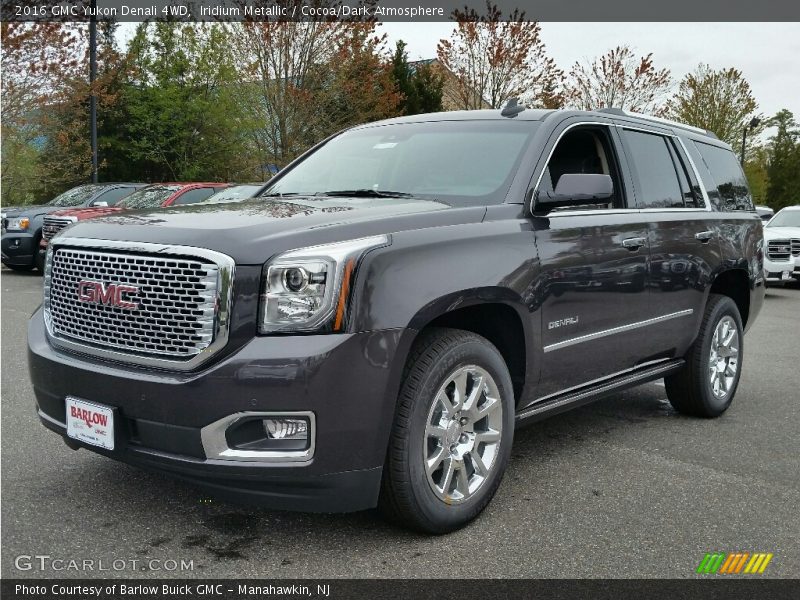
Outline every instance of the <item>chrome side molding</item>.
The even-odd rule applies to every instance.
[[[641,321],[592,333],[544,346],[544,352],[549,352],[585,342],[652,325],[665,321],[686,316],[693,315],[694,309],[686,309],[680,311]]]

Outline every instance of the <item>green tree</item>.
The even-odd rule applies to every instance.
[[[712,131],[722,140],[736,147],[741,143],[744,125],[752,120],[758,107],[749,84],[743,77],[741,71],[733,68],[714,70],[708,65],[700,64],[693,72],[686,75],[680,83],[677,91],[667,104],[667,113],[670,118],[691,125]],[[748,137],[756,138],[757,131],[748,131]]]
[[[243,140],[241,111],[234,95],[240,77],[229,49],[232,40],[227,25],[159,22],[154,24],[144,23],[139,26],[130,45],[128,58],[129,78],[122,90],[122,106],[118,114],[121,135],[116,139],[118,149],[138,178],[152,181],[177,180],[235,180],[247,167],[248,152]]]
[[[417,63],[415,67],[413,79],[418,98],[419,104],[418,109],[419,113],[437,112],[443,110],[444,76],[430,64]]]
[[[767,198],[767,192],[769,181],[768,169],[769,165],[769,153],[768,148],[763,145],[753,145],[753,147],[748,149],[744,166],[744,170],[754,202],[758,205],[764,205],[768,203]]]
[[[409,115],[441,111],[444,81],[442,76],[433,70],[430,65],[420,62],[409,64],[406,49],[406,43],[402,40],[398,40],[392,60],[392,73],[396,86],[402,97],[398,108],[401,114]]]
[[[783,207],[800,203],[800,129],[792,114],[789,110],[783,109],[767,122],[767,126],[777,128],[777,132],[768,142],[770,157],[767,173],[769,177],[767,192],[767,202],[770,207],[777,210]]]

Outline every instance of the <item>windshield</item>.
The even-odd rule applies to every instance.
[[[224,189],[214,195],[209,199],[203,202],[203,204],[211,204],[231,202],[235,202],[250,198],[251,198],[264,186],[254,184],[252,185],[239,185]]]
[[[125,209],[160,208],[168,198],[182,187],[178,185],[171,186],[163,185],[152,185],[137,191],[127,197],[116,205]]]
[[[93,184],[88,184],[73,188],[61,194],[49,202],[50,206],[71,207],[78,206],[82,204],[92,197],[101,190],[101,187]]]
[[[800,227],[800,210],[782,210],[773,217],[766,226],[769,227]]]
[[[531,121],[494,120],[490,121],[451,121],[396,124],[370,127],[349,131],[331,140],[278,179],[263,195],[293,194],[308,195],[331,193],[382,196],[406,196],[432,198],[457,204],[497,204],[503,201],[523,152],[539,123]]]

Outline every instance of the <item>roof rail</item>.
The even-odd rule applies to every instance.
[[[621,109],[613,107],[606,107],[595,110],[595,112],[607,113],[622,116],[628,116],[643,119],[670,126],[678,127],[689,130],[718,139],[718,137],[711,131],[672,120],[631,111],[625,111]]]

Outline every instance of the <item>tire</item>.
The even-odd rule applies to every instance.
[[[743,330],[740,313],[732,299],[726,296],[711,294],[706,306],[698,337],[686,355],[686,365],[682,370],[665,378],[666,395],[674,408],[683,414],[707,418],[717,417],[726,411],[732,402],[741,376],[743,352]],[[729,340],[726,347],[725,339]]]
[[[5,266],[11,270],[13,271],[20,272],[30,271],[34,269],[33,265],[11,265],[7,264],[3,266]]]
[[[42,276],[44,273],[44,257],[40,257],[39,249],[39,245],[41,240],[41,235],[37,235],[34,239],[34,248],[33,265],[39,272]]]
[[[37,254],[34,258],[35,267],[39,273],[39,274],[44,275],[44,258],[40,256],[37,251]]]
[[[512,383],[506,364],[498,350],[486,339],[473,333],[454,329],[431,329],[421,333],[412,350],[406,365],[388,449],[378,508],[391,520],[421,532],[441,534],[457,530],[478,516],[491,500],[499,486],[510,457],[514,423],[514,399]]]

